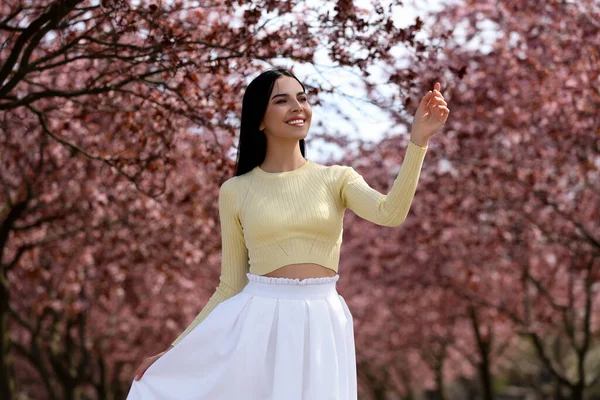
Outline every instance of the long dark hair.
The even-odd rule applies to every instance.
[[[264,71],[249,84],[243,96],[240,134],[237,152],[236,167],[235,177],[248,172],[263,162],[266,155],[267,145],[267,141],[265,133],[259,130],[260,125],[265,114],[275,81],[280,77],[285,75],[293,78],[297,80],[306,92],[305,87],[295,75],[287,69],[278,67],[280,68],[272,68]],[[300,139],[299,144],[302,155],[305,159],[305,139]]]

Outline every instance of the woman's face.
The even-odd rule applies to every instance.
[[[278,78],[275,82],[264,117],[260,126],[260,130],[264,130],[266,134],[283,138],[292,138],[300,140],[306,137],[311,122],[312,114],[312,110],[310,105],[307,100],[307,96],[299,82],[293,78],[285,75]]]

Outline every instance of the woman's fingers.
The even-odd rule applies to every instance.
[[[448,107],[444,106],[440,106],[439,108],[443,111],[447,113],[451,112],[450,111]]]
[[[136,371],[136,377],[133,379],[140,380],[148,368],[157,360],[168,351],[168,350],[154,356],[146,358],[138,368]]]
[[[447,105],[447,103],[444,99],[442,95],[437,93],[431,98],[431,102],[433,103]]]
[[[441,98],[439,99],[444,100],[444,98],[442,94],[438,89],[434,89],[433,92],[435,98]]]
[[[426,113],[429,109],[431,105],[431,101],[433,97],[433,92],[429,91],[422,99],[418,107],[418,109],[422,110],[423,113]]]
[[[445,101],[443,96],[440,91],[441,87],[440,82],[436,82],[432,91],[430,91],[422,98],[420,106],[424,107],[424,109],[430,112],[434,112],[432,111],[439,106],[447,106],[447,102]]]
[[[441,98],[439,97],[435,97],[431,100],[431,104],[436,104],[447,105],[447,102]]]
[[[134,379],[139,381],[147,368],[146,363],[147,365],[147,361],[145,359],[140,366],[136,371],[135,377]]]
[[[447,105],[446,102],[437,100],[433,100],[427,104],[427,110],[431,113],[439,107],[444,107]]]
[[[439,105],[436,107],[438,120],[439,120],[443,121],[446,117],[447,118],[450,112],[450,111],[447,107]]]
[[[136,375],[136,380],[138,380],[139,381],[142,377],[145,372],[146,368],[143,368],[143,369],[139,371]]]
[[[424,96],[423,97],[421,101],[421,105],[427,105],[434,95],[435,94],[431,91],[430,91]]]

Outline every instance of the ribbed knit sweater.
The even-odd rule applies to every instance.
[[[395,227],[401,225],[407,216],[415,193],[427,147],[421,147],[409,141],[400,170],[389,192],[385,195],[370,187],[361,175],[350,166],[331,165],[327,166],[308,160],[300,167],[294,170],[276,173],[266,172],[258,166],[244,174],[230,178],[221,185],[218,202],[222,244],[221,272],[219,285],[205,306],[193,321],[173,343],[177,344],[203,320],[218,304],[242,291],[248,281],[246,273],[264,275],[288,264],[305,263],[316,263],[337,272],[342,240],[344,210],[349,209],[362,218],[381,226]]]

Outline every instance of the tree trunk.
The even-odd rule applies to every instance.
[[[475,309],[472,305],[469,310],[471,319],[472,327],[477,341],[477,345],[481,359],[477,366],[480,381],[482,400],[494,400],[494,394],[492,386],[492,375],[490,369],[490,354],[492,346],[492,339],[487,339],[482,337],[479,327],[479,320]],[[490,338],[493,336],[489,335]]]
[[[443,378],[443,362],[440,362],[439,367],[435,369],[435,379],[438,392],[439,396],[439,400],[448,400],[448,398],[445,389]]]
[[[492,386],[492,378],[489,364],[489,360],[487,357],[478,365],[481,389],[482,400],[494,400],[495,397]]]
[[[571,400],[584,400],[584,389],[583,385],[580,383],[571,387]]]
[[[0,399],[7,400],[15,400],[16,387],[11,349],[11,344],[8,327],[9,311],[9,293],[7,283],[7,279],[2,273],[0,276],[0,338],[1,342],[0,355]]]

